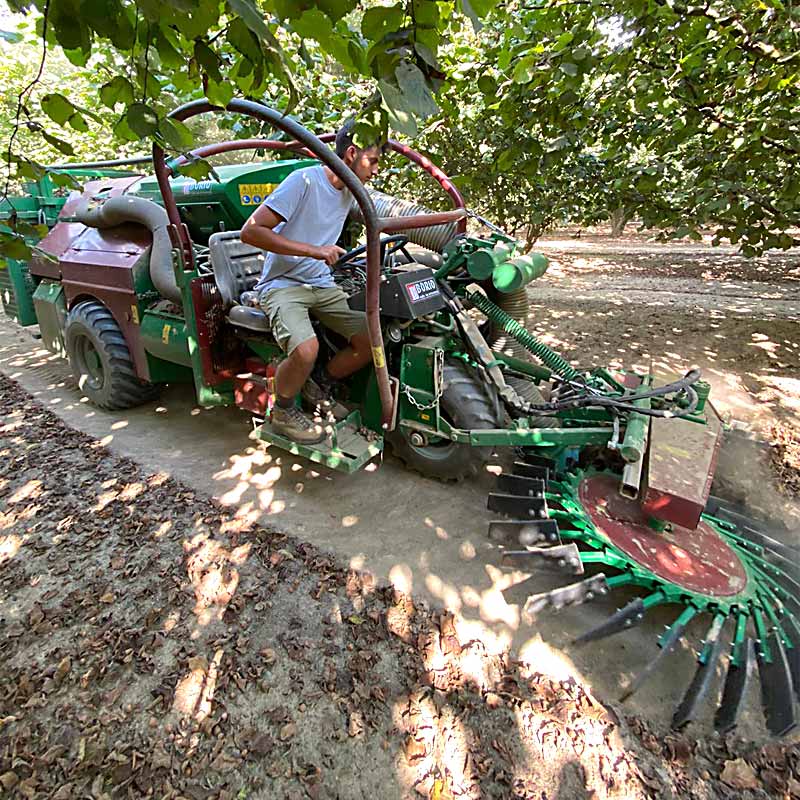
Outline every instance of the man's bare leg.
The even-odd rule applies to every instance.
[[[293,404],[294,398],[299,392],[311,373],[317,357],[319,347],[317,338],[313,337],[299,344],[279,365],[276,371],[276,389],[279,405],[287,406]]]
[[[326,371],[332,379],[340,380],[352,374],[368,364],[371,359],[371,349],[368,335],[365,331],[352,337],[349,345],[338,352],[326,365]]]

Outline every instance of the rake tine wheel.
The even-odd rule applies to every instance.
[[[576,638],[577,643],[587,643],[640,626],[653,605],[677,605],[682,610],[659,639],[660,650],[633,679],[621,698],[627,699],[652,677],[687,636],[687,626],[696,617],[707,616],[709,625],[692,680],[686,688],[671,722],[678,729],[695,720],[710,696],[719,665],[727,667],[714,725],[723,734],[735,727],[745,700],[748,681],[757,664],[766,726],[773,735],[784,735],[798,723],[794,700],[800,700],[800,550],[784,544],[744,514],[713,497],[697,528],[691,531],[675,525],[659,532],[650,527],[638,504],[618,494],[619,475],[604,471],[558,470],[554,461],[528,456],[514,464],[513,473],[499,475],[496,493],[490,494],[489,509],[514,518],[490,523],[490,538],[506,548],[505,561],[523,569],[544,564],[559,565],[560,548],[573,544],[588,578],[528,597],[522,616],[530,621],[539,611],[582,603],[622,586],[641,592],[608,618]]]

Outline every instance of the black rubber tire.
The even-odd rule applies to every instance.
[[[98,301],[84,301],[72,308],[67,317],[64,337],[67,356],[74,375],[82,392],[94,405],[107,410],[119,410],[131,408],[150,401],[158,395],[158,386],[142,381],[137,377],[129,349],[121,330],[109,310]],[[93,363],[89,365],[90,357]]]
[[[459,481],[477,474],[491,458],[492,447],[476,447],[464,444],[443,441],[441,445],[414,446],[408,438],[412,433],[409,429],[398,427],[388,438],[395,455],[409,467],[424,476],[446,481]],[[485,384],[478,380],[463,362],[446,362],[443,371],[444,389],[440,402],[441,411],[449,422],[460,429],[489,429],[501,426],[498,416],[501,412],[497,398]]]

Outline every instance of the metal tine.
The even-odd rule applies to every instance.
[[[575,543],[543,548],[530,548],[523,550],[509,550],[503,553],[502,564],[508,566],[515,566],[522,569],[538,569],[567,571],[573,574],[579,575],[584,573],[584,568],[580,556],[580,551]]]
[[[739,714],[744,704],[747,686],[753,669],[754,655],[754,643],[752,637],[745,637],[745,639],[735,643],[726,676],[721,700],[715,716],[714,726],[716,730],[723,734],[728,732],[736,726]]]
[[[793,618],[787,617],[784,624],[790,629],[788,638],[793,646],[785,648],[794,690],[799,701],[800,699],[800,627]]]
[[[719,519],[732,523],[737,526],[739,535],[746,531],[747,536],[753,543],[779,554],[791,560],[796,560],[800,555],[800,549],[784,543],[768,535],[754,525],[754,519],[724,506],[718,506],[717,511],[712,515]]]
[[[699,705],[705,698],[711,686],[719,659],[723,648],[724,640],[721,634],[726,620],[725,615],[716,615],[707,634],[705,643],[695,674],[673,716],[672,727],[678,730],[695,719]]]
[[[543,519],[547,517],[547,507],[546,502],[543,498],[531,497],[523,497],[515,495],[494,492],[489,494],[487,504],[488,509],[508,516],[517,520],[524,518],[533,519]]]
[[[645,613],[645,608],[642,598],[638,597],[628,603],[603,622],[576,638],[573,642],[580,644],[600,639],[631,628],[641,623]]]
[[[520,476],[549,481],[550,477],[550,471],[547,467],[516,461],[513,465],[513,473]]]
[[[784,736],[797,725],[793,702],[792,680],[786,655],[780,637],[776,632],[771,632],[767,638],[766,645],[769,649],[770,659],[762,644],[757,650],[757,657],[761,681],[762,699],[768,730],[775,736]]]
[[[560,545],[562,542],[557,521],[549,519],[539,520],[496,520],[489,523],[488,535],[491,540],[499,544],[507,546],[534,546],[541,543]]]
[[[659,642],[660,648],[658,653],[635,678],[620,697],[621,702],[626,700],[635,693],[658,668],[674,650],[682,638],[689,619],[693,617],[696,612],[694,608],[690,607],[681,614],[662,636]]]
[[[794,562],[779,553],[774,551],[766,550],[765,555],[771,563],[796,582],[800,582],[800,566],[798,566],[798,560],[800,560],[800,552]]]
[[[539,478],[533,478],[505,473],[501,473],[498,477],[496,487],[498,492],[523,496],[540,498],[544,497],[545,489],[545,481]]]
[[[548,607],[558,610],[566,606],[577,605],[592,600],[597,596],[607,594],[609,590],[604,573],[599,573],[581,581],[546,592],[528,596],[523,609],[523,617],[529,624],[535,614]]]
[[[551,472],[555,472],[556,463],[553,459],[530,452],[526,452],[522,451],[521,456],[522,462],[530,465],[534,465],[549,469]]]

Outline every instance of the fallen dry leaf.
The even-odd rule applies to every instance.
[[[405,751],[406,760],[411,763],[425,757],[426,753],[426,749],[424,741],[417,740],[413,737],[410,737],[406,740]]]
[[[754,789],[759,788],[760,784],[754,769],[745,761],[741,758],[726,761],[720,776],[721,781],[735,789]]]
[[[106,604],[112,604],[115,600],[115,596],[112,592],[108,592],[104,594],[99,598],[99,602]]]
[[[295,723],[289,722],[281,728],[279,735],[280,741],[287,741],[295,736],[297,729]]]
[[[59,663],[54,674],[54,681],[56,685],[60,685],[71,670],[71,660],[69,656],[65,656]]]
[[[15,786],[19,783],[19,778],[16,773],[12,771],[8,771],[0,776],[0,783],[6,791],[9,791]]]

